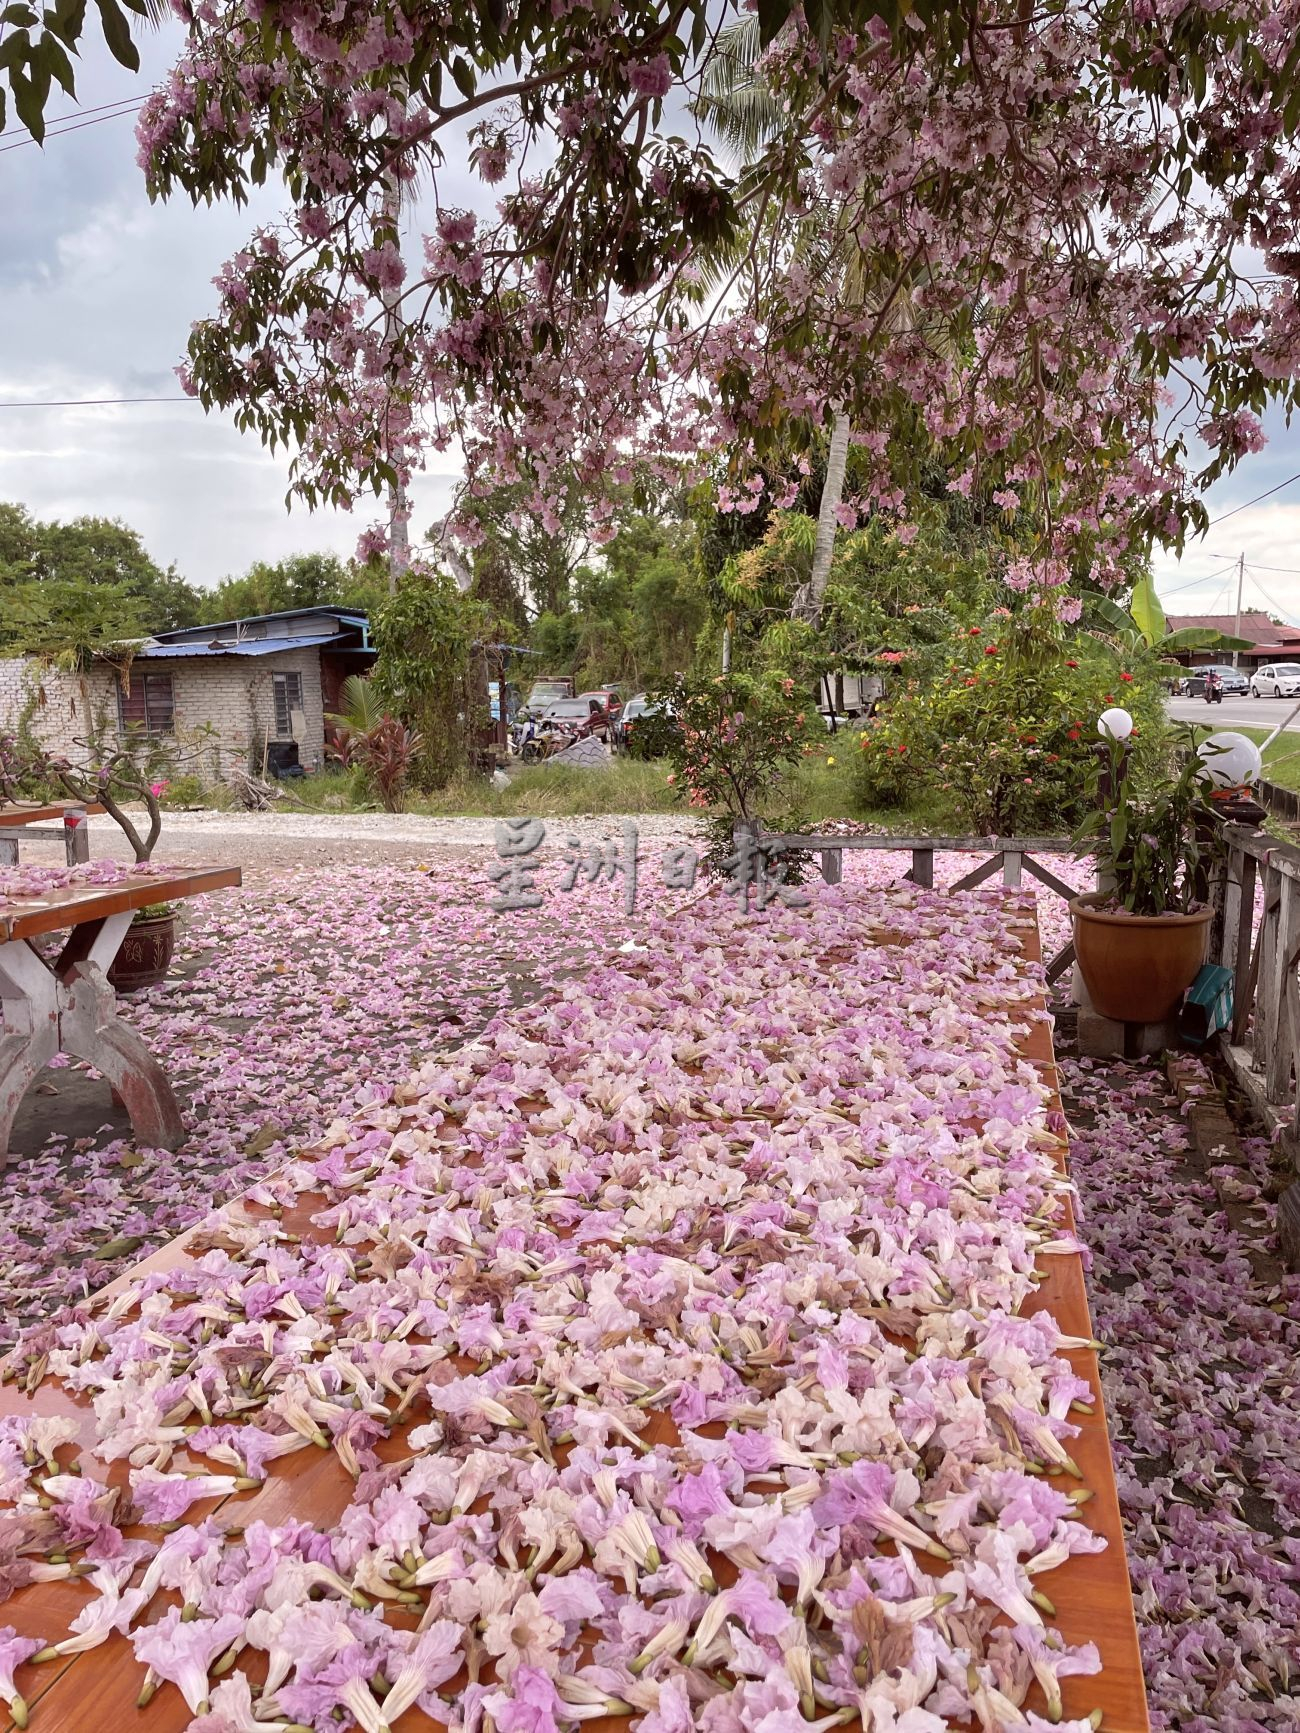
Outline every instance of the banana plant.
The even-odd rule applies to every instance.
[[[1253,649],[1253,641],[1206,627],[1189,627],[1170,632],[1150,574],[1145,574],[1135,585],[1128,611],[1106,597],[1094,596],[1089,601],[1086,623],[1095,634],[1127,651],[1145,650],[1157,658],[1162,672],[1177,674],[1182,673],[1182,664],[1175,659],[1178,652],[1199,651],[1230,652]]]

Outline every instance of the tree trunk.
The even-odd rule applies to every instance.
[[[389,525],[389,592],[394,595],[410,564],[409,523],[409,506],[404,482],[400,479],[388,489]],[[401,187],[395,172],[387,175],[384,183],[383,222],[394,230],[400,251]],[[385,313],[384,337],[387,344],[393,343],[399,334],[401,325],[401,291],[399,287],[384,290],[382,297]]]
[[[838,520],[836,514],[842,501],[851,426],[847,416],[837,408],[833,419],[810,578],[796,596],[792,614],[814,626],[819,623],[831,569]]]

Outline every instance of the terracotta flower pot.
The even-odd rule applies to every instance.
[[[106,976],[118,993],[129,993],[157,984],[167,973],[174,952],[176,916],[174,911],[133,921]]]
[[[1169,1017],[1205,962],[1212,911],[1209,907],[1189,914],[1169,913],[1157,916],[1138,916],[1105,908],[1109,893],[1093,892],[1071,900],[1076,958],[1094,1008],[1104,1016],[1124,1022],[1159,1023]]]

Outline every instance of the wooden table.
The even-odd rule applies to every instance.
[[[91,815],[103,814],[102,805],[70,802],[48,803],[0,803],[0,866],[17,864],[19,839],[23,837],[49,839],[58,833],[29,827],[38,825],[43,821],[61,819],[67,860],[70,865],[89,860],[89,834],[85,820]]]
[[[0,1169],[5,1165],[15,1116],[28,1087],[59,1052],[85,1060],[105,1076],[126,1107],[139,1140],[153,1147],[176,1149],[185,1139],[184,1123],[170,1083],[137,1034],[117,1016],[115,991],[105,978],[137,909],[241,884],[239,868],[196,869],[178,868],[153,875],[129,876],[112,885],[73,885],[38,896],[0,900]],[[35,937],[71,928],[57,959],[50,963],[29,941]]]
[[[1150,1733],[1122,1527],[1095,1352],[1080,1348],[1064,1355],[1095,1392],[1094,1413],[1075,1416],[1082,1430],[1069,1446],[1094,1497],[1081,1508],[1081,1520],[1108,1540],[1105,1552],[1079,1555],[1035,1579],[1058,1608],[1052,1623],[1070,1643],[1096,1642],[1104,1665],[1099,1676],[1062,1680],[1065,1717],[1083,1717],[1096,1707],[1102,1711],[1101,1733]],[[191,1718],[177,1691],[167,1686],[140,1712],[134,1707],[143,1674],[126,1637],[114,1635],[95,1649],[54,1662],[20,1667],[16,1678],[31,1707],[32,1733],[183,1733]],[[185,1520],[195,1524],[211,1514],[219,1526],[306,1521],[328,1531],[354,1497],[355,1485],[333,1451],[303,1450],[270,1463],[267,1481],[255,1491],[193,1505]],[[83,1583],[59,1581],[26,1586],[6,1602],[0,1617],[25,1635],[54,1640],[91,1596]],[[1024,1312],[1050,1311],[1064,1332],[1087,1339],[1093,1335],[1080,1257],[1060,1254],[1044,1260],[1044,1280]],[[47,1377],[31,1396],[11,1384],[0,1386],[0,1415],[70,1416],[80,1427],[80,1440],[59,1456],[80,1455],[95,1437],[94,1417],[87,1399]],[[205,1254],[210,1239],[197,1229],[153,1253],[105,1290],[112,1295],[149,1273],[180,1272]],[[284,1233],[317,1240],[333,1236],[312,1219],[328,1202],[324,1194],[305,1193],[278,1221]],[[1059,1104],[1049,1022],[1039,1021],[1018,1045],[1042,1076]],[[1041,960],[1031,903],[1016,932],[1025,966]],[[385,1462],[410,1458],[409,1422],[375,1445]],[[85,1457],[87,1470],[110,1485],[126,1484],[126,1464]],[[441,1725],[413,1708],[399,1720],[396,1733],[443,1733]],[[234,1200],[225,1211],[233,1222],[266,1220],[266,1210],[248,1200]],[[647,1442],[672,1441],[672,1420],[656,1412],[644,1435]],[[627,1720],[597,1719],[585,1733],[628,1733]],[[264,1656],[246,1651],[239,1664],[253,1679],[264,1676]],[[1026,1705],[1042,1714],[1045,1703],[1035,1687]],[[917,1563],[928,1569],[933,1562],[918,1553]],[[160,1597],[148,1617],[163,1611]]]

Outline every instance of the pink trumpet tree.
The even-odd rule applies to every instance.
[[[918,463],[939,456],[958,492],[989,486],[1038,525],[1037,546],[1006,573],[1014,586],[1048,595],[1081,568],[1106,581],[1153,538],[1177,545],[1206,522],[1195,489],[1261,446],[1263,408],[1295,406],[1300,355],[1300,0],[970,0],[968,5],[758,7],[764,44],[756,70],[781,109],[759,156],[741,168],[716,159],[689,111],[721,31],[748,12],[732,0],[706,10],[679,0],[446,8],[406,1],[172,0],[190,33],[186,53],[140,117],[141,156],[153,193],[236,197],[273,171],[283,174],[293,204],[280,227],[259,231],[218,277],[218,310],[195,328],[183,379],[268,441],[297,443],[292,488],[306,500],[346,502],[407,477],[430,446],[463,448],[469,493],[522,482],[525,509],[554,524],[582,491],[599,535],[608,484],[625,484],[639,462],[675,475],[725,467],[722,503],[738,511],[786,498],[797,457],[843,417],[855,447],[841,522],[875,511],[904,517]],[[429,229],[418,261],[401,257],[385,187],[420,180]],[[465,158],[485,191],[475,212],[458,205],[449,165]],[[1210,454],[1195,478],[1188,459],[1194,437]]]

